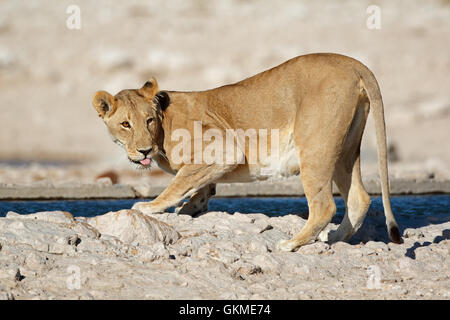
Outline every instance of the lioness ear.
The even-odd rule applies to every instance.
[[[158,85],[156,79],[153,77],[143,85],[143,87],[139,89],[139,93],[146,98],[150,100],[154,98],[154,97],[158,91]]]
[[[158,91],[160,92],[157,92],[153,100],[154,104],[159,106],[163,111],[169,106],[170,102],[170,98],[167,92],[163,91]]]
[[[93,105],[96,110],[101,118],[105,118],[103,117],[114,108],[114,104],[113,103],[114,99],[112,95],[105,91],[98,91],[94,96],[93,101]]]

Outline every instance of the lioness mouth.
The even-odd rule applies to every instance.
[[[146,165],[146,166],[151,164],[151,159],[147,158],[145,159],[140,161],[140,162],[142,165]]]
[[[134,162],[132,163],[140,164],[144,166],[149,166],[151,163],[151,159],[147,158],[144,159],[139,161],[137,161],[130,159],[130,161]]]

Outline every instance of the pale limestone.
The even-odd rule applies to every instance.
[[[210,212],[196,218],[167,213],[144,216],[130,210],[109,213],[95,218],[73,218],[65,212],[45,212],[27,216],[10,213],[4,218],[0,218],[0,298],[33,299],[220,299],[332,299],[339,297],[345,299],[448,299],[450,285],[449,237],[450,215],[442,214],[431,219],[424,217],[404,218],[400,215],[398,220],[401,230],[409,230],[402,245],[387,243],[383,216],[372,214],[368,216],[360,232],[348,243],[340,242],[330,245],[319,241],[301,248],[296,252],[280,252],[275,249],[276,242],[290,237],[290,233],[303,226],[306,220],[297,214],[271,218],[258,214],[230,214],[222,212]],[[80,270],[80,289],[71,289],[67,286],[71,276],[70,270]],[[379,276],[379,287],[369,287],[371,272]],[[270,225],[273,229],[259,230],[258,221],[263,222],[260,226]]]

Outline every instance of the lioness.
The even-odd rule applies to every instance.
[[[348,240],[361,226],[371,201],[362,183],[360,169],[360,145],[367,117],[371,105],[375,124],[383,204],[390,238],[394,243],[401,243],[401,236],[390,205],[387,163],[386,136],[382,98],[376,79],[370,70],[357,60],[339,54],[310,54],[294,58],[276,67],[236,83],[205,91],[191,92],[160,91],[154,77],[141,88],[123,90],[114,96],[104,91],[96,92],[92,103],[108,128],[113,140],[126,150],[130,161],[146,169],[154,160],[159,167],[175,176],[169,186],[152,202],[137,202],[132,208],[147,214],[162,212],[172,206],[177,206],[185,197],[190,197],[189,202],[182,203],[176,210],[180,213],[195,214],[207,210],[208,198],[215,194],[215,182],[242,182],[266,179],[270,176],[288,176],[300,173],[309,209],[309,216],[306,224],[293,239],[280,242],[278,246],[280,250],[290,251],[315,240],[335,214],[336,208],[332,193],[332,180],[336,183],[347,207],[344,219],[337,230],[326,236],[329,242]],[[247,161],[251,152],[261,153],[261,144],[238,145],[235,161],[195,162],[197,155],[206,149],[208,145],[202,145],[202,138],[195,137],[195,123],[203,129],[213,129],[225,136],[229,130],[244,130],[277,129],[279,157],[275,163],[263,164],[259,161],[252,163]],[[173,139],[176,132],[188,133],[191,137],[183,143],[189,153],[181,163],[176,157],[180,147],[179,139]],[[227,155],[223,154],[216,154],[221,160]]]

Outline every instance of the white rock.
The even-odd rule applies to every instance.
[[[28,268],[33,270],[40,271],[47,269],[46,261],[45,257],[38,253],[33,251],[31,251],[26,257],[25,264]]]
[[[150,246],[148,246],[136,248],[136,255],[144,262],[150,262],[163,258],[168,259],[170,254],[166,247],[161,241]]]
[[[316,242],[311,244],[300,247],[297,252],[303,254],[322,254],[330,250],[330,245],[326,244],[328,243],[320,242]]]
[[[306,222],[306,220],[296,215],[290,214],[285,216],[272,218],[270,220],[270,224],[275,228],[277,228],[283,232],[293,236],[299,232]]]
[[[389,251],[389,249],[388,245],[382,242],[378,241],[370,241],[365,244],[366,249],[367,248],[369,248],[375,250],[376,252]]]
[[[255,218],[252,217],[248,215],[237,212],[236,212],[229,218],[232,219],[233,219],[242,223],[245,223],[250,224],[255,222]]]
[[[228,242],[219,242],[214,245],[210,244],[206,244],[198,249],[197,254],[198,258],[203,259],[213,259],[222,262],[227,265],[235,262],[240,259],[241,255],[237,249],[238,247]]]
[[[103,234],[111,235],[116,237],[125,243],[131,243],[136,241],[141,245],[151,245],[157,242],[162,242],[165,244],[171,244],[175,242],[180,238],[180,234],[168,224],[157,220],[153,217],[147,216],[136,210],[122,210],[115,212],[110,212],[106,214],[87,219],[88,223]]]
[[[262,272],[262,270],[259,266],[255,266],[254,264],[243,262],[239,262],[234,266],[236,273],[245,278],[246,276],[257,274]]]
[[[29,245],[39,251],[58,254],[67,253],[72,253],[74,249],[67,241],[69,236],[77,235],[71,230],[57,224],[44,221],[25,219],[12,219],[4,218],[0,220],[0,240],[7,242],[10,244],[22,244]]]
[[[428,298],[443,298],[447,292],[446,281],[450,275],[448,260],[450,244],[445,231],[450,228],[447,215],[441,215],[431,223],[428,219],[398,216],[398,223],[424,236],[419,239],[405,238],[405,243],[394,245],[370,239],[366,244],[351,245],[342,241],[331,245],[319,241],[302,247],[296,252],[278,252],[272,245],[280,240],[290,238],[288,225],[293,222],[302,222],[302,218],[294,216],[267,218],[260,217],[265,225],[274,225],[273,229],[261,233],[252,231],[260,218],[256,215],[231,215],[223,212],[207,213],[198,218],[185,217],[165,213],[148,217],[153,219],[149,227],[147,219],[130,210],[97,217],[98,227],[111,228],[111,234],[101,233],[91,224],[96,218],[72,218],[63,212],[43,212],[25,217],[10,212],[6,218],[0,218],[0,241],[3,245],[0,254],[0,294],[12,293],[16,299],[52,298],[61,299],[141,298],[146,296],[161,299],[190,297],[247,299],[254,298],[304,298],[313,299],[334,297],[355,298],[373,297],[386,298],[414,298],[416,290]],[[154,228],[164,222],[173,226],[168,233],[172,234],[176,228],[184,236],[172,244],[161,241]],[[370,266],[377,266],[383,276],[381,286],[383,290],[367,291],[367,283],[372,275]],[[81,287],[78,291],[66,288],[69,267],[80,270]],[[369,217],[374,223],[375,237],[385,234],[384,217]],[[238,235],[232,230],[239,226],[248,232]],[[26,278],[16,281],[17,269]],[[225,230],[218,230],[212,226],[226,226]]]
[[[110,177],[104,177],[96,179],[95,183],[101,186],[111,186],[113,185],[112,181]]]
[[[51,211],[39,212],[31,214],[19,214],[11,211],[7,213],[6,218],[10,218],[28,220],[33,220],[42,221],[61,224],[65,224],[69,225],[74,223],[74,219],[72,215],[68,212],[62,211]]]
[[[284,233],[278,229],[271,229],[262,233],[261,234],[262,238],[264,239],[266,244],[269,251],[276,251],[277,244],[282,240],[287,240],[291,237]]]
[[[281,263],[272,255],[268,253],[264,254],[260,254],[254,257],[251,261],[254,265],[262,269],[263,272],[268,272],[279,273],[281,268]]]
[[[261,253],[265,253],[269,251],[266,242],[259,240],[254,239],[256,240],[251,240],[249,244],[249,250],[255,252]]]
[[[419,239],[424,238],[424,234],[419,230],[411,228],[407,228],[409,229],[405,229],[403,233],[403,237],[406,238],[411,239],[409,238],[415,239]]]

